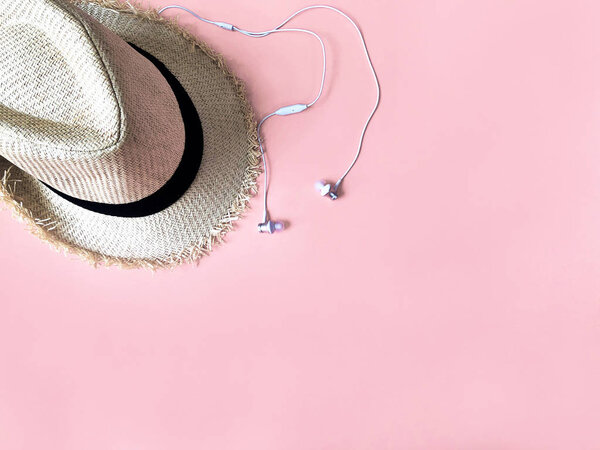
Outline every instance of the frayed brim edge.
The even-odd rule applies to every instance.
[[[223,242],[226,234],[233,229],[235,222],[240,219],[250,200],[258,191],[257,180],[261,172],[261,159],[254,115],[247,98],[244,85],[228,68],[221,56],[176,23],[174,19],[162,18],[155,9],[142,9],[130,1],[124,5],[115,0],[67,0],[74,4],[91,3],[123,13],[132,15],[163,24],[189,41],[193,51],[201,50],[213,60],[234,85],[243,108],[248,133],[247,138],[247,158],[248,166],[244,174],[241,191],[218,226],[211,230],[210,234],[201,241],[181,251],[164,258],[152,259],[144,259],[109,256],[74,245],[64,241],[55,233],[56,223],[52,218],[36,218],[18,196],[18,185],[21,180],[11,177],[11,168],[5,170],[0,181],[0,202],[7,206],[16,218],[25,223],[30,232],[41,240],[49,244],[59,252],[76,256],[96,267],[103,266],[116,266],[127,269],[145,268],[153,270],[173,268],[186,263],[197,262],[212,251],[214,246]]]

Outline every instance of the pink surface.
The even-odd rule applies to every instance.
[[[352,156],[359,129],[373,99],[373,89],[352,28],[330,12],[310,13],[295,22],[323,32],[332,58],[325,100],[310,113],[271,122],[265,128],[274,171],[271,202],[274,216],[291,221],[291,230],[274,237],[258,235],[259,198],[224,246],[198,265],[160,273],[98,269],[57,254],[25,232],[6,212],[0,213],[0,450],[324,449],[599,449],[600,392],[600,3],[593,1],[450,1],[346,0],[335,3],[361,22],[383,85],[383,104],[367,137],[364,155],[346,184],[346,196],[335,203],[318,198],[311,185],[320,177],[335,177]],[[311,96],[318,84],[319,51],[306,36],[279,36],[257,41],[207,27],[182,15],[181,21],[226,55],[231,66],[248,83],[251,100],[260,114]],[[256,30],[272,25],[304,3],[300,1],[181,2],[207,15]]]

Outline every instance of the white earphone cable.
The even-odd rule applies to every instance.
[[[171,9],[179,9],[189,13],[197,19],[204,22],[224,28],[224,27],[220,25],[225,25],[221,22],[218,22],[207,19],[200,16],[191,10],[185,7],[178,5],[168,5],[158,10],[158,14],[160,15],[165,11]]]
[[[313,5],[301,9],[295,12],[277,26],[272,30],[279,30],[297,16],[307,11],[317,9],[324,9],[333,11],[340,15],[350,22],[357,32],[361,41],[362,47],[375,83],[376,89],[376,100],[372,110],[367,119],[363,127],[359,140],[357,151],[353,160],[348,168],[336,183],[336,188],[339,186],[355,165],[359,158],[367,129],[380,104],[381,94],[381,87],[373,64],[362,32],[355,21],[342,11],[337,8],[327,5]],[[259,34],[270,33],[267,31],[265,32],[254,32],[254,34]]]
[[[309,30],[298,28],[289,28],[283,29],[280,27],[268,31],[258,32],[251,32],[234,26],[234,31],[237,31],[249,37],[258,38],[266,37],[273,33],[284,32],[299,32],[311,35],[319,41],[321,47],[323,60],[323,65],[320,88],[318,94],[314,100],[307,104],[309,108],[314,105],[321,97],[323,92],[326,76],[326,69],[327,61],[325,45],[321,37],[316,33]]]
[[[194,12],[187,8],[179,5],[170,5],[164,7],[158,11],[159,15],[169,9],[179,9],[187,12],[197,19],[206,23],[208,23],[230,31],[236,31],[246,36],[254,38],[261,38],[266,37],[273,33],[288,32],[298,32],[308,34],[314,37],[318,40],[321,47],[323,59],[323,66],[320,86],[319,91],[315,99],[308,103],[308,107],[312,106],[321,98],[324,88],[326,76],[326,71],[327,61],[325,45],[321,37],[316,33],[309,30],[298,28],[294,28],[282,29],[283,25],[291,20],[291,18],[284,23],[273,29],[256,32],[243,29],[228,23],[211,20],[200,16]]]
[[[367,119],[364,125],[360,136],[356,154],[350,165],[345,172],[336,183],[336,190],[355,165],[359,158],[362,148],[366,132],[374,115],[379,107],[381,98],[381,90],[380,83],[369,53],[363,33],[355,21],[342,11],[334,7],[327,5],[313,5],[301,9],[290,16],[279,25],[276,29],[282,27],[298,15],[306,11],[316,9],[326,9],[337,13],[343,17],[351,23],[357,32],[361,41],[364,53],[368,63],[376,88],[376,100],[372,110]]]
[[[326,51],[324,43],[321,37],[315,33],[309,30],[294,28],[284,29],[280,28],[261,32],[253,32],[234,27],[234,30],[239,32],[247,36],[255,38],[262,38],[268,36],[273,33],[284,32],[299,32],[308,34],[313,36],[319,41],[322,51],[323,63],[323,67],[320,88],[316,98],[306,105],[306,109],[312,106],[321,98],[323,92],[326,76]],[[268,166],[267,155],[266,157],[261,131],[262,125],[270,118],[276,115],[281,115],[276,111],[264,117],[259,123],[257,128],[257,132],[265,176],[265,185],[263,191],[263,223],[269,219],[268,206],[268,193],[269,187]]]
[[[376,86],[376,101],[362,129],[354,158],[349,166],[335,184],[333,189],[334,195],[343,181],[356,164],[360,156],[367,129],[380,104],[381,96],[381,87],[367,47],[364,35],[355,21],[342,11],[329,5],[314,5],[303,8],[295,12],[273,29],[262,31],[248,31],[226,22],[214,21],[200,16],[187,8],[177,5],[168,5],[158,11],[159,15],[169,9],[180,9],[187,12],[199,20],[219,27],[229,31],[235,31],[252,38],[264,38],[274,33],[285,32],[298,32],[308,34],[316,38],[321,46],[323,58],[323,68],[320,89],[314,100],[307,104],[300,104],[287,106],[265,116],[259,123],[257,130],[258,137],[265,175],[265,183],[263,203],[264,207],[263,219],[265,223],[269,218],[267,201],[268,191],[268,170],[265,152],[260,131],[266,120],[276,115],[284,116],[301,112],[313,106],[322,97],[326,76],[326,64],[327,60],[325,46],[321,37],[313,31],[299,28],[282,28],[297,16],[309,10],[320,9],[330,10],[342,16],[352,24],[359,36],[363,50]],[[336,194],[333,198],[337,198]]]
[[[275,115],[275,113],[271,113],[263,118],[259,123],[257,129],[257,134],[263,163],[263,167],[265,178],[265,185],[263,191],[263,223],[270,219],[269,218],[268,207],[267,203],[269,184],[269,179],[268,164],[266,159],[265,152],[263,144],[263,140],[260,131],[262,126],[266,120]]]
[[[266,37],[273,33],[292,32],[297,32],[311,35],[317,39],[321,47],[323,60],[321,81],[319,90],[316,96],[311,102],[306,104],[300,111],[293,110],[281,111],[286,108],[280,108],[279,110],[265,116],[259,123],[257,129],[257,133],[265,177],[265,185],[263,191],[263,222],[267,221],[269,217],[268,208],[268,192],[269,188],[268,163],[261,133],[262,125],[270,118],[276,115],[288,115],[300,112],[312,106],[321,98],[324,88],[326,73],[327,62],[325,45],[321,37],[317,34],[309,30],[298,28],[282,28],[283,24],[274,29],[256,32],[245,30],[228,23],[215,21],[208,19],[202,17],[185,7],[177,5],[171,5],[158,10],[159,15],[169,9],[179,9],[187,12],[197,19],[230,31],[235,31],[252,38],[261,38]]]

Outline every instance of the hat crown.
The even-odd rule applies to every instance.
[[[119,133],[119,107],[115,95],[105,95],[111,93],[111,82],[93,42],[86,38],[87,31],[83,22],[79,20],[62,5],[51,2],[12,2],[0,12],[0,21],[2,32],[2,63],[0,67],[0,78],[4,80],[0,95],[0,125],[7,134],[34,142],[51,144],[55,148],[74,149],[73,143],[77,144],[79,151],[91,151],[108,146],[117,140]],[[104,97],[102,102],[95,101],[99,96]],[[86,67],[85,74],[77,67]]]
[[[171,177],[180,161],[185,139],[181,115],[173,92],[157,68],[120,38],[74,5],[61,0],[21,0],[16,2],[0,0],[3,4],[0,15],[0,155],[56,189],[80,199],[106,203],[126,203],[138,200],[155,192]]]

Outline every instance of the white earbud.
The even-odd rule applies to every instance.
[[[267,233],[271,234],[282,231],[285,229],[285,225],[283,222],[277,221],[273,221],[269,220],[267,221],[259,224],[258,227],[258,231],[261,233]]]
[[[316,98],[309,103],[300,103],[280,108],[274,112],[265,116],[258,124],[257,131],[265,175],[265,181],[263,205],[263,222],[258,225],[258,232],[271,234],[284,230],[284,223],[268,220],[269,215],[267,201],[269,182],[267,160],[261,136],[261,128],[265,121],[274,116],[287,116],[302,112],[310,108],[321,98],[325,84],[327,60],[325,46],[321,37],[313,31],[300,28],[282,28],[290,21],[303,12],[314,9],[327,9],[341,15],[351,23],[359,35],[364,53],[370,68],[377,90],[377,95],[375,104],[363,127],[355,157],[345,172],[336,183],[321,181],[316,184],[317,189],[322,196],[327,196],[334,201],[339,197],[338,190],[342,182],[355,165],[360,155],[366,131],[380,103],[380,85],[366,45],[364,37],[356,22],[339,9],[326,5],[315,5],[306,7],[295,12],[275,28],[264,31],[247,31],[227,22],[215,21],[201,17],[192,11],[182,6],[176,5],[162,7],[157,13],[161,14],[168,9],[174,8],[186,11],[199,20],[211,24],[227,31],[238,32],[246,36],[254,38],[264,38],[274,33],[289,32],[298,32],[314,36],[319,42],[321,47],[323,59],[323,65],[320,88]]]
[[[332,184],[323,180],[315,182],[315,187],[321,196],[325,197],[327,196],[333,200],[336,200],[339,196],[337,192],[338,190],[338,184]]]

